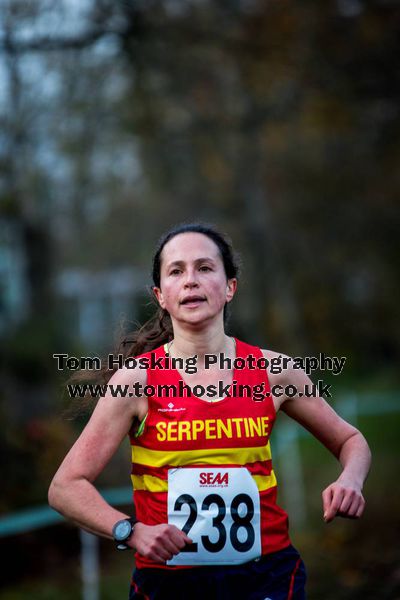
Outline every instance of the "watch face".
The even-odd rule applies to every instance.
[[[114,538],[118,541],[122,541],[126,540],[129,536],[132,530],[132,526],[129,520],[122,520],[115,525],[114,534]]]

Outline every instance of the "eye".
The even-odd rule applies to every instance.
[[[200,271],[210,271],[212,270],[209,266],[205,265],[204,265],[200,267]]]
[[[170,275],[176,275],[180,273],[181,272],[180,269],[176,268],[175,268],[170,271]]]

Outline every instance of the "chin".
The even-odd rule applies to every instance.
[[[197,325],[199,326],[207,324],[211,322],[216,321],[219,319],[219,313],[216,314],[212,314],[194,315],[190,318],[183,319],[184,322],[192,325]]]

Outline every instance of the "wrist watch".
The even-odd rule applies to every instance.
[[[137,520],[133,518],[128,518],[117,521],[114,525],[112,530],[112,534],[118,550],[125,550],[129,548],[129,547],[125,542],[130,538],[133,533],[135,524],[137,523]]]

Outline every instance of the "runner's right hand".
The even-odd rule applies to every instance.
[[[145,557],[162,564],[171,559],[183,549],[186,544],[191,544],[192,540],[182,531],[174,525],[164,524],[150,526],[139,522],[135,524],[133,535],[128,542],[129,546],[137,550],[138,553]]]

